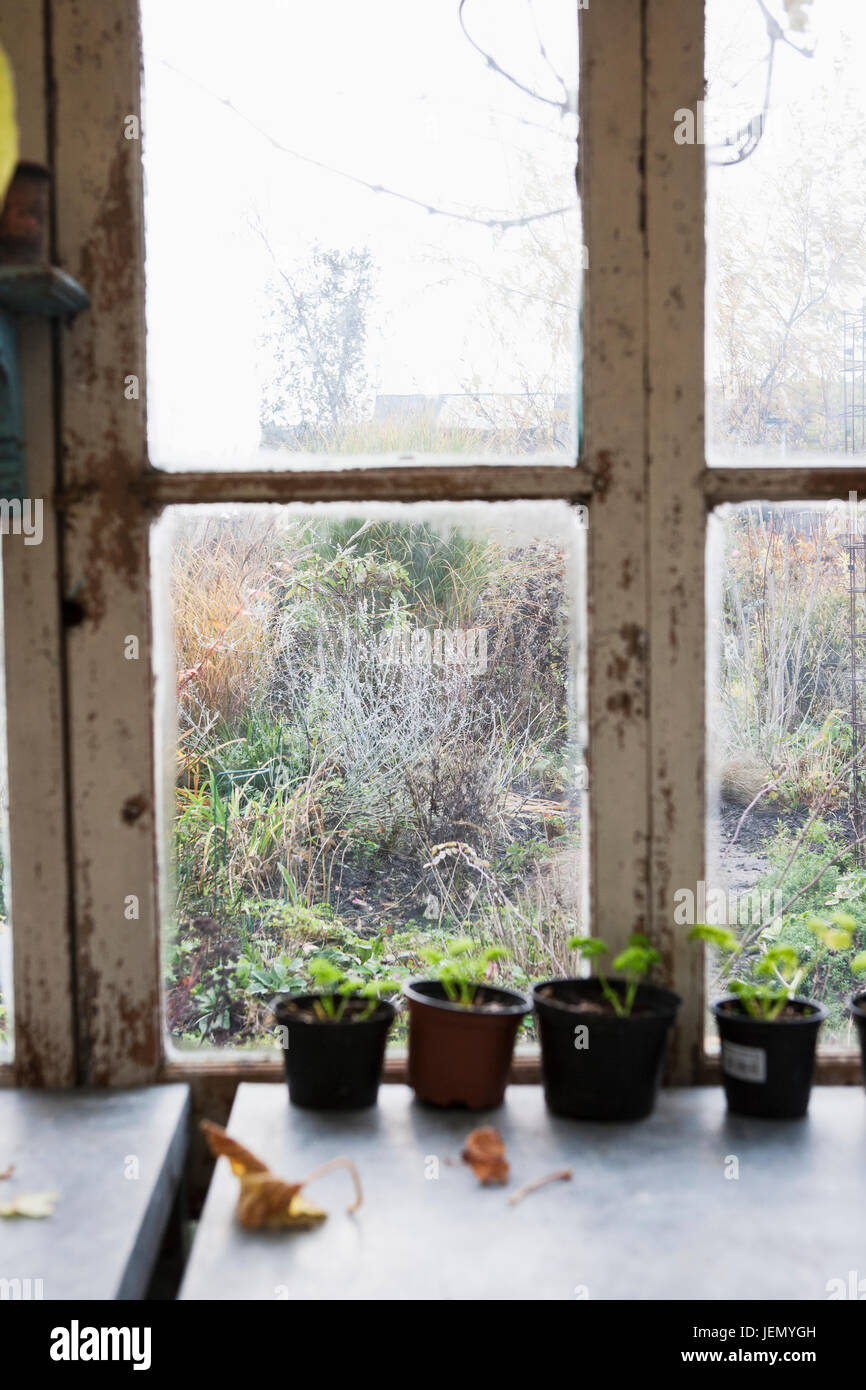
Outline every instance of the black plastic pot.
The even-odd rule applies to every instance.
[[[462,1106],[472,1109],[492,1108],[503,1102],[516,1035],[521,1019],[531,1008],[529,999],[519,992],[491,986],[480,986],[476,997],[481,1002],[498,1004],[496,1012],[450,1003],[440,982],[416,980],[403,985],[410,1015],[408,1073],[409,1083],[420,1100],[439,1106]]]
[[[788,1002],[798,1011],[795,1017],[760,1020],[747,1014],[737,996],[729,995],[717,1001],[712,1007],[721,1040],[721,1063],[728,1108],[732,1113],[768,1118],[799,1118],[807,1113],[812,1082],[818,1032],[829,1010],[815,1001],[797,996]]]
[[[852,1000],[850,1007],[850,1013],[856,1025],[861,1049],[861,1058],[864,1086],[866,1086],[866,993],[861,993]]]
[[[660,1082],[669,1034],[682,1000],[674,993],[648,984],[637,987],[633,1012],[626,1017],[580,1010],[580,1001],[603,1002],[604,996],[599,980],[559,978],[537,984],[532,992],[540,1039],[545,1097],[549,1109],[557,1115],[591,1121],[634,1121],[651,1114]],[[607,982],[621,994],[626,982],[614,979]]]
[[[368,1019],[343,1019],[337,1022],[324,1021],[298,1013],[288,1005],[309,1005],[322,996],[317,993],[278,999],[271,1008],[278,1025],[286,1029],[283,1053],[290,1100],[294,1105],[314,1109],[357,1109],[375,1105],[381,1077],[387,1034],[396,1014],[394,1005],[382,1000]]]

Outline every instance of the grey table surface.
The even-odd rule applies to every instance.
[[[217,1165],[180,1294],[183,1299],[461,1300],[826,1299],[828,1280],[866,1277],[866,1096],[856,1087],[815,1088],[807,1119],[780,1123],[728,1117],[720,1088],[663,1091],[653,1117],[635,1125],[594,1125],[557,1119],[547,1114],[539,1087],[511,1086],[503,1108],[483,1113],[432,1110],[417,1104],[406,1086],[382,1086],[378,1108],[345,1116],[291,1109],[282,1085],[244,1084],[238,1090],[228,1130],[286,1178],[299,1178],[323,1160],[347,1153],[360,1169],[365,1201],[356,1215],[345,1212],[352,1190],[348,1175],[337,1171],[312,1185],[305,1195],[330,1213],[324,1225],[310,1231],[247,1233],[233,1219],[238,1186],[225,1159]],[[506,1141],[512,1170],[509,1187],[482,1187],[458,1155],[473,1126],[496,1124]],[[550,1184],[511,1208],[506,1197],[523,1183],[565,1165],[574,1168],[573,1181]]]
[[[59,1195],[53,1215],[44,1219],[0,1219],[0,1279],[31,1280],[31,1298],[40,1279],[42,1298],[83,1300],[136,1299],[145,1293],[170,1208],[181,1179],[188,1141],[188,1087],[176,1085],[109,1091],[42,1091],[0,1090],[0,1172],[14,1162],[14,1175],[0,1183],[0,1206],[9,1203],[18,1193],[52,1191]]]

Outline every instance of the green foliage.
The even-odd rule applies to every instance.
[[[659,954],[645,935],[636,933],[629,938],[626,948],[613,960],[613,969],[626,976],[626,985],[622,995],[616,991],[599,968],[596,973],[603,992],[619,1017],[626,1017],[631,1014],[639,985],[660,960]],[[576,951],[581,958],[588,960],[597,959],[609,952],[609,947],[596,937],[575,936],[568,941],[569,949]]]
[[[461,938],[447,942],[444,946],[428,946],[421,951],[424,962],[431,968],[430,977],[441,983],[448,1000],[467,1008],[471,1008],[490,964],[506,958],[509,954],[505,948],[495,945],[481,948],[470,938]]]
[[[358,1017],[362,1020],[371,1016],[384,996],[394,993],[399,987],[399,981],[393,979],[365,978],[350,973],[330,955],[318,955],[309,962],[309,971],[314,987],[322,996],[314,1004],[316,1015],[323,1021],[338,1022],[344,1017],[350,999],[366,999],[368,1004]]]
[[[366,582],[368,575],[388,575],[402,586],[408,607],[421,621],[428,614],[439,625],[456,625],[470,617],[478,597],[501,565],[500,549],[489,541],[478,540],[458,528],[438,529],[427,523],[365,522],[359,517],[322,524],[317,536],[317,553],[326,564],[334,563],[351,554],[362,568],[356,576]]]
[[[854,951],[866,947],[866,870],[858,865],[846,838],[831,822],[818,817],[811,825],[798,849],[795,833],[784,827],[767,843],[768,871],[759,881],[759,889],[767,890],[781,880],[783,901],[791,903],[790,909],[757,933],[750,933],[745,944],[749,952],[762,946],[789,944],[799,951],[804,971],[801,982],[802,992],[824,1004],[829,1010],[827,1035],[842,1038],[847,1026],[845,1009],[852,982],[848,956],[844,950],[816,949],[816,941],[826,949],[828,942],[815,935],[813,920],[826,917],[832,922],[836,913],[843,912],[842,928],[849,931]]]
[[[842,953],[850,952],[856,921],[850,914],[836,910],[827,917],[808,916],[804,924],[812,938],[811,946],[806,942],[801,950],[789,941],[768,944],[762,941],[757,952],[749,952],[745,938],[740,939],[725,929],[704,924],[696,925],[689,934],[689,940],[703,942],[723,954],[729,992],[736,995],[749,1015],[768,1021],[777,1018],[789,1000],[797,995],[807,975]],[[854,970],[854,961],[848,961],[849,969]]]
[[[567,852],[581,845],[568,771],[577,759],[570,708],[567,570],[562,546],[556,539],[525,541],[513,533],[346,516],[336,520],[322,512],[282,524],[222,521],[212,529],[192,526],[174,557],[173,605],[185,638],[178,648],[183,736],[178,762],[174,848],[179,932],[166,954],[167,1012],[172,1035],[239,1045],[268,1037],[264,1005],[271,996],[311,990],[311,960],[323,955],[363,987],[372,980],[421,973],[425,950],[442,951],[441,969],[455,998],[469,1000],[493,960],[508,958],[507,983],[521,984],[549,970],[580,921],[578,873]],[[435,629],[483,628],[488,634],[488,669],[381,660],[385,637]],[[530,820],[514,803],[552,794],[562,798],[563,814]],[[454,841],[468,844],[476,859],[446,860],[429,871],[430,847]],[[452,951],[454,937],[475,940],[475,952]],[[199,918],[213,922],[204,935],[192,925]]]

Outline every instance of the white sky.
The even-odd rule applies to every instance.
[[[866,3],[862,0],[814,0],[807,9],[808,29],[791,37],[801,47],[815,50],[811,58],[801,57],[783,43],[776,44],[770,113],[767,129],[756,154],[733,170],[710,169],[709,178],[725,190],[725,196],[746,203],[774,169],[804,157],[819,161],[825,132],[817,129],[804,148],[801,125],[810,123],[818,98],[830,91],[838,120],[829,133],[836,141],[853,143],[852,156],[866,167],[866,150],[857,139],[853,122],[866,122]],[[739,120],[761,110],[769,44],[763,19],[755,0],[707,0],[707,63],[710,82],[707,137],[708,144],[718,131],[735,130]],[[769,8],[784,18],[782,0],[769,0]]]
[[[273,266],[252,225],[259,220],[281,264],[302,267],[314,245],[345,250],[370,247],[377,269],[368,338],[370,388],[387,394],[522,390],[529,380],[565,392],[573,386],[573,362],[554,359],[539,303],[513,295],[514,286],[537,288],[537,258],[550,224],[503,234],[429,214],[279,152],[217,98],[224,97],[279,142],[312,159],[447,208],[509,216],[573,201],[571,123],[490,72],[459,30],[455,0],[188,0],[142,0],[146,87],[144,120],[147,232],[149,409],[152,457],[166,467],[239,466],[253,462],[258,444],[263,294]],[[709,170],[710,294],[712,290],[713,197],[722,195],[773,240],[768,177],[804,158],[820,162],[827,141],[848,143],[844,175],[854,187],[866,178],[866,0],[813,0],[799,44],[817,49],[808,60],[777,44],[770,123],[758,153],[736,169]],[[481,44],[531,88],[558,99],[562,92],[540,53],[532,15],[552,60],[571,87],[576,83],[576,5],[568,0],[467,0],[466,23]],[[708,138],[760,109],[768,41],[756,0],[707,0],[709,69]],[[838,119],[802,138],[816,96],[832,91]],[[776,14],[784,16],[783,0],[767,0]]]
[[[801,47],[815,50],[811,58],[801,57],[782,42],[776,45],[770,113],[764,137],[754,155],[733,168],[708,167],[708,296],[707,329],[714,321],[714,273],[722,226],[735,226],[766,264],[789,253],[790,226],[787,221],[788,181],[804,168],[813,172],[817,198],[830,206],[866,208],[866,2],[862,0],[815,0],[807,7],[808,29],[791,37]],[[708,147],[746,122],[762,105],[769,40],[756,0],[707,0],[707,65],[710,79],[705,136]],[[776,450],[749,457],[735,455],[718,461],[781,463]],[[713,374],[714,345],[712,332],[707,332],[708,376]],[[767,0],[772,11],[781,18],[786,14],[781,0]],[[761,355],[760,325],[756,325],[755,352]],[[850,308],[858,308],[861,296],[855,292]],[[866,265],[862,277],[862,294],[866,297]],[[841,316],[839,368],[841,381]],[[723,211],[736,215],[723,219]],[[806,319],[801,332],[809,332]]]
[[[144,140],[147,230],[149,408],[152,457],[165,467],[244,466],[258,446],[259,374],[256,364],[264,288],[273,265],[252,224],[259,219],[281,264],[302,266],[314,245],[345,250],[370,247],[377,269],[368,341],[370,385],[381,393],[460,393],[474,377],[477,391],[520,391],[527,376],[540,381],[550,366],[551,351],[536,303],[505,297],[513,320],[490,323],[503,294],[485,282],[520,284],[520,258],[532,254],[539,237],[525,229],[504,234],[435,216],[282,154],[216,98],[224,97],[276,140],[313,159],[450,209],[507,217],[574,202],[574,147],[562,138],[575,124],[490,72],[459,30],[455,0],[208,0],[142,0],[145,65]],[[465,17],[472,34],[526,84],[557,100],[562,92],[539,51],[532,13],[549,54],[572,88],[576,85],[576,6],[563,0],[468,0]],[[553,383],[556,390],[570,390],[573,368]],[[575,271],[579,264],[579,236],[575,217]]]

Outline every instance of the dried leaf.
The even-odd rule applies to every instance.
[[[9,1203],[0,1208],[0,1217],[5,1218],[23,1217],[37,1219],[45,1218],[52,1215],[58,1197],[58,1193],[48,1192],[38,1193],[20,1193]]]
[[[5,1180],[11,1177],[15,1170],[15,1163],[10,1163],[4,1170],[0,1171],[0,1180]]]
[[[200,1127],[205,1134],[212,1154],[229,1158],[233,1171],[240,1181],[237,1215],[241,1225],[250,1230],[269,1229],[308,1229],[318,1225],[327,1218],[327,1213],[300,1197],[301,1189],[318,1177],[339,1167],[347,1167],[354,1180],[356,1199],[347,1211],[354,1212],[362,1203],[362,1194],[358,1170],[349,1158],[339,1157],[320,1166],[299,1182],[287,1182],[271,1172],[263,1162],[227,1134],[225,1130],[209,1121],[202,1121]]]
[[[206,1120],[201,1120],[200,1127],[207,1139],[211,1151],[216,1157],[225,1156],[229,1158],[234,1175],[240,1177],[247,1173],[265,1173],[269,1171],[266,1164],[228,1135],[222,1127]]]
[[[250,1230],[271,1228],[308,1229],[320,1224],[326,1219],[327,1213],[307,1202],[299,1195],[302,1184],[284,1182],[268,1172],[241,1175],[240,1181],[241,1187],[237,1207],[237,1214],[240,1224]]]
[[[508,1182],[509,1170],[504,1143],[497,1129],[490,1127],[482,1127],[472,1131],[466,1141],[462,1154],[463,1161],[469,1164],[483,1185],[502,1184]]]

